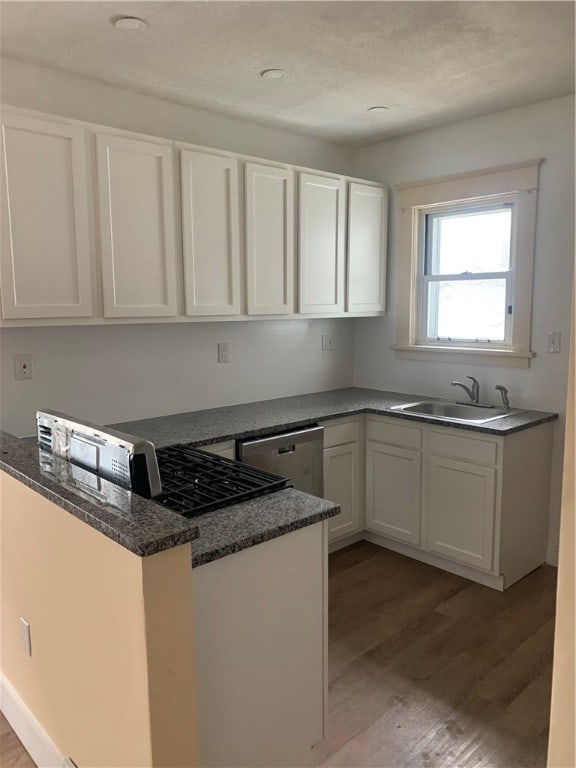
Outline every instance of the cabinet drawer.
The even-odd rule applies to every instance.
[[[430,436],[432,453],[483,464],[495,464],[497,460],[497,443],[488,440],[474,439],[462,436],[432,431]]]
[[[324,448],[329,448],[335,446],[353,442],[358,442],[360,439],[360,425],[358,421],[353,422],[335,423],[324,424]]]
[[[415,427],[409,427],[399,424],[395,424],[368,419],[367,422],[367,440],[387,443],[409,448],[421,449],[422,441],[422,429]]]

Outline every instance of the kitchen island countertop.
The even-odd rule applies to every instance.
[[[336,515],[340,509],[336,504],[290,488],[188,519],[160,505],[93,475],[53,455],[40,450],[33,441],[20,439],[0,430],[0,469],[136,555],[145,557],[192,541],[192,567],[199,566]]]

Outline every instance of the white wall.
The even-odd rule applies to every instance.
[[[0,62],[0,98],[3,103],[53,114],[161,137],[193,143],[309,167],[342,173],[352,173],[355,154],[352,148],[209,111],[190,107],[73,75],[54,69],[3,58]]]
[[[47,406],[104,423],[350,386],[352,378],[352,327],[349,321],[284,321],[205,324],[6,329],[0,330],[0,423],[4,429],[19,435],[33,434],[35,409]],[[140,132],[348,174],[352,170],[353,149],[154,98],[54,70],[2,59],[0,98],[7,104]],[[33,381],[15,382],[13,371],[13,354],[32,351],[35,371]],[[216,364],[216,342],[231,342],[231,364]],[[321,353],[321,333],[335,333],[336,351]]]
[[[533,348],[537,354],[529,371],[396,360],[391,346],[395,338],[395,296],[396,260],[394,220],[391,216],[389,271],[389,308],[385,319],[265,322],[88,328],[6,329],[1,332],[1,425],[19,435],[33,432],[33,412],[39,407],[61,408],[102,423],[346,386],[354,385],[450,397],[449,380],[471,374],[480,378],[485,398],[497,382],[509,387],[514,405],[564,412],[565,402],[570,291],[574,233],[573,98],[564,98],[394,140],[358,150],[162,100],[33,65],[3,59],[0,96],[5,103],[136,131],[384,181],[393,184],[540,157],[545,159],[541,172],[537,229],[533,323]],[[557,550],[563,423],[556,429],[551,506],[551,560]],[[12,354],[27,351],[34,353],[36,373],[32,382],[14,382]],[[545,352],[546,330],[559,329],[563,335],[563,353],[554,356]],[[229,367],[215,364],[215,343],[226,340],[232,343],[232,362]],[[337,352],[319,353],[321,332],[337,331]]]
[[[352,382],[352,323],[347,320],[275,320],[271,321],[76,327],[3,329],[1,333],[1,426],[7,431],[21,436],[33,434],[35,411],[40,408],[51,408],[99,423],[109,423],[345,387]],[[13,373],[13,355],[18,352],[32,352],[35,378],[25,381],[15,381]],[[217,364],[217,342],[230,342],[230,364]],[[321,352],[322,333],[334,333],[335,351]]]
[[[509,387],[512,406],[560,412],[562,421],[555,428],[549,550],[550,561],[557,558],[563,438],[568,357],[572,270],[574,262],[574,98],[566,97],[400,138],[363,148],[357,152],[357,174],[384,180],[391,185],[543,157],[540,174],[535,259],[532,335],[532,347],[536,354],[529,370],[398,360],[390,346],[395,342],[396,281],[398,260],[394,222],[396,202],[393,194],[389,246],[389,302],[386,318],[355,320],[354,385],[450,398],[454,394],[449,381],[473,374],[480,380],[482,399],[495,402],[499,400],[493,386],[499,382]],[[545,352],[546,331],[558,328],[562,334],[562,350],[559,355]]]

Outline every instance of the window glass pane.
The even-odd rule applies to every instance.
[[[485,280],[438,281],[429,282],[427,337],[432,338],[441,337],[459,340],[489,339],[493,341],[505,341],[506,295],[506,279],[489,279]]]
[[[428,253],[427,274],[454,274],[508,271],[510,267],[510,250],[512,211],[510,207],[503,208],[463,212],[459,214],[429,215],[428,236],[431,240],[427,243]]]

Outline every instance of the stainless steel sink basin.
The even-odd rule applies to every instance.
[[[471,404],[435,401],[420,401],[418,402],[392,407],[391,410],[400,410],[404,412],[446,420],[462,422],[471,422],[479,424],[502,418],[517,412],[516,410],[500,408],[493,406],[478,406]]]

